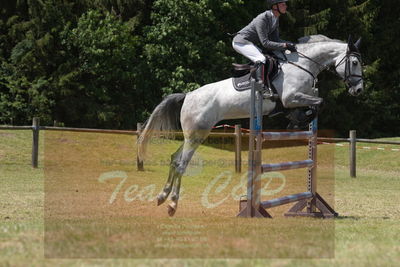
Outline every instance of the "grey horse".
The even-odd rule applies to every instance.
[[[181,179],[195,151],[206,138],[215,124],[222,120],[249,118],[250,102],[250,90],[240,92],[235,90],[232,83],[232,77],[215,83],[205,85],[187,94],[173,94],[166,97],[155,109],[148,120],[144,129],[138,140],[139,152],[139,160],[143,162],[146,152],[146,145],[154,134],[165,134],[170,131],[177,130],[180,121],[184,137],[184,143],[171,157],[169,177],[162,191],[158,196],[158,205],[163,204],[171,193],[171,202],[168,206],[168,215],[173,216],[177,210],[181,183]],[[360,40],[355,43],[350,40],[346,43],[338,40],[331,39],[322,35],[314,35],[299,39],[296,52],[286,55],[287,61],[281,63],[281,71],[279,75],[273,82],[284,107],[289,109],[314,105],[318,105],[322,102],[321,98],[314,96],[313,90],[319,73],[332,66],[348,87],[351,95],[356,96],[362,93],[364,85],[362,75],[362,67],[361,56],[359,52]],[[263,114],[267,115],[274,110],[277,103],[265,98],[263,105]]]

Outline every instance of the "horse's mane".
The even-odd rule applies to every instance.
[[[339,42],[343,43],[342,41],[334,39],[329,38],[323,35],[309,35],[311,36],[307,36],[299,38],[298,41],[299,44],[308,44],[322,42]]]

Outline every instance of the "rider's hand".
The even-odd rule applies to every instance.
[[[297,52],[296,45],[292,43],[286,43],[286,49],[292,52]]]

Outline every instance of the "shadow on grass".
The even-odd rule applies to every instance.
[[[388,220],[392,218],[386,216],[382,217],[376,217],[360,216],[339,216],[334,219],[336,220],[354,220],[371,219],[379,219]]]

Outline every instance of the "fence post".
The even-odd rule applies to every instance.
[[[32,167],[34,168],[38,168],[38,162],[39,144],[39,139],[40,123],[40,119],[36,117],[33,118],[32,127],[33,134],[32,153]]]
[[[138,157],[139,150],[139,146],[137,146],[137,170],[140,171],[144,171],[144,166],[143,161],[139,160],[139,155]],[[137,123],[137,140],[138,140],[140,135],[142,131],[142,123]]]
[[[235,125],[235,169],[236,173],[241,173],[241,154],[242,140],[241,125]]]
[[[350,177],[356,177],[356,141],[357,143],[356,136],[356,132],[355,130],[351,130],[350,133],[350,147],[349,151],[350,153],[349,157],[350,169]]]

